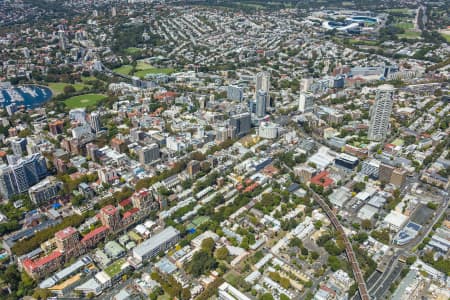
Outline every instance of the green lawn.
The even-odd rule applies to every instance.
[[[153,68],[151,64],[147,63],[143,60],[138,60],[136,66],[136,70],[144,70]]]
[[[120,273],[122,265],[125,263],[125,259],[121,258],[123,259],[119,259],[114,262],[106,268],[104,269],[105,273],[109,275],[111,277],[113,277],[119,273]]]
[[[445,38],[448,43],[450,43],[450,34],[442,33],[441,31],[441,35]]]
[[[81,78],[82,82],[85,82],[97,80],[98,79],[94,76],[90,76],[86,77],[82,76]]]
[[[390,13],[394,13],[410,15],[414,13],[414,11],[410,9],[406,8],[395,8],[391,9],[386,9],[386,12]]]
[[[131,75],[139,77],[144,80],[145,75],[150,74],[156,74],[160,73],[165,74],[170,74],[175,72],[175,69],[171,68],[156,68],[142,60],[139,60],[138,62],[137,60],[136,71]],[[120,74],[129,75],[133,68],[131,65],[124,65],[120,67],[113,70],[115,72]]]
[[[125,53],[129,54],[130,55],[136,54],[142,51],[142,49],[134,47],[130,47],[125,49]]]
[[[395,24],[395,27],[401,28],[406,30],[414,28],[414,24],[411,22],[400,22]]]
[[[420,32],[413,31],[411,30],[406,30],[405,33],[397,35],[398,38],[415,39],[420,38],[421,35]]]
[[[136,71],[133,76],[141,77],[139,78],[144,79],[145,75],[150,74],[156,74],[160,73],[165,74],[170,74],[176,71],[172,68],[157,68],[147,63],[143,60],[138,60],[137,63],[136,67]]]
[[[62,94],[64,92],[64,88],[71,84],[60,82],[50,82],[52,83],[48,83],[49,88],[51,89],[54,95]],[[74,86],[74,87],[76,91],[81,91],[86,85],[82,83],[76,83],[71,85]]]
[[[355,45],[364,45],[371,46],[375,46],[379,43],[377,41],[367,40],[350,39],[349,38],[349,43]]]
[[[176,71],[172,68],[150,68],[152,69],[141,70],[136,72],[134,75],[139,77],[142,79],[148,74],[160,74],[158,73],[167,74],[171,74],[175,72]]]
[[[102,94],[86,94],[82,95],[74,96],[64,101],[67,107],[71,109],[76,108],[80,108],[92,106],[96,105],[99,101],[106,98],[106,96]]]
[[[112,70],[114,71],[114,72],[125,75],[130,75],[128,74],[132,71],[133,67],[130,65],[123,65],[120,67]]]
[[[401,139],[398,138],[396,139],[391,143],[397,146],[402,146],[404,145],[404,141]]]

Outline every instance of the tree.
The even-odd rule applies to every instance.
[[[287,295],[283,294],[280,295],[280,300],[290,300],[290,299]]]
[[[319,253],[318,253],[314,251],[310,252],[310,255],[313,260],[317,260],[319,257],[320,256]]]
[[[44,300],[52,296],[52,292],[47,289],[37,288],[32,295],[35,299],[42,300]]]
[[[406,258],[406,264],[410,266],[410,265],[414,264],[414,263],[417,259],[417,257],[415,256],[410,256]]]
[[[382,243],[387,244],[389,244],[390,238],[389,230],[387,229],[384,229],[380,230],[376,230],[372,231],[371,236]]]
[[[217,264],[216,260],[212,257],[210,253],[207,252],[202,249],[194,254],[192,260],[188,266],[187,271],[196,277],[198,277],[215,268],[216,268]]]
[[[228,257],[229,253],[228,249],[224,246],[224,247],[219,248],[215,251],[214,255],[216,259],[220,260],[224,260]]]
[[[341,269],[341,262],[338,257],[331,255],[328,258],[328,265],[330,266],[331,270],[335,272],[336,271],[340,269]]]
[[[264,294],[258,299],[263,300],[274,300],[273,296],[271,294],[267,293]]]
[[[368,234],[364,232],[360,232],[354,236],[353,239],[354,240],[360,243],[362,243],[368,239]]]
[[[189,300],[191,298],[191,294],[189,289],[188,288],[184,288],[183,290],[182,288],[181,295],[181,299],[184,300]]]
[[[245,249],[246,250],[250,249],[249,248],[249,240],[247,236],[245,236],[242,240],[241,245],[240,243],[240,247]]]
[[[361,221],[361,226],[363,229],[368,230],[372,228],[372,224],[370,220],[366,219],[365,219]]]
[[[63,90],[64,90],[64,94],[68,95],[76,92],[76,88],[75,90],[74,86],[70,85],[66,85]]]
[[[323,224],[321,220],[317,220],[314,224],[315,229],[318,230],[322,227]]]
[[[213,239],[211,238],[207,238],[203,240],[201,244],[201,249],[209,254],[212,254],[215,247],[215,243]]]

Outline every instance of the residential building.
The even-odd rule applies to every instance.
[[[227,88],[227,97],[228,99],[241,102],[243,99],[243,88],[235,85],[229,85]]]
[[[307,93],[303,92],[300,94],[299,103],[299,111],[302,113],[312,112],[314,108],[314,97],[312,93],[306,92]]]
[[[260,90],[256,93],[256,116],[259,118],[263,118],[266,114],[267,104],[268,98],[268,94],[266,91]]]
[[[234,287],[226,282],[225,282],[221,285],[220,285],[218,291],[220,300],[249,300],[251,299]]]
[[[28,192],[30,197],[30,200],[34,203],[39,206],[46,204],[57,198],[62,187],[63,186],[62,182],[58,181],[53,177],[48,177],[37,184],[30,187]]]
[[[236,134],[237,136],[241,136],[245,135],[249,133],[251,129],[251,117],[250,113],[241,113],[243,114],[234,115],[230,117],[230,125],[236,128]]]
[[[28,157],[19,159],[16,163],[8,166],[0,166],[0,192],[5,199],[17,194],[27,192],[30,187],[38,183],[39,181],[47,176],[47,171],[45,158],[39,154],[34,154]]]
[[[392,110],[393,102],[394,87],[391,85],[380,85],[377,90],[375,103],[371,110],[371,116],[368,134],[368,139],[375,141],[382,141],[386,136],[389,124],[389,121]]]
[[[22,138],[16,138],[12,140],[11,140],[10,144],[11,146],[12,152],[13,150],[14,155],[21,156],[23,155],[23,152],[26,152],[27,140],[28,139]]]
[[[138,151],[139,161],[142,165],[150,164],[160,159],[160,152],[158,144],[154,143],[143,147]]]
[[[174,228],[170,226],[146,240],[137,246],[133,250],[133,257],[137,260],[141,262],[152,258],[156,256],[161,252],[163,252],[174,246],[178,241],[180,237],[179,231]]]
[[[90,114],[90,125],[92,129],[95,133],[99,132],[101,129],[100,114],[97,112],[95,111]]]
[[[112,229],[113,231],[119,228],[120,224],[120,217],[119,210],[115,207],[111,205],[107,205],[100,210],[100,212],[99,216],[101,221],[103,225],[108,227]]]
[[[274,139],[278,137],[278,127],[276,124],[268,122],[261,122],[259,127],[258,130],[258,136],[263,138],[270,139]]]
[[[71,109],[69,112],[69,118],[72,120],[77,121],[81,123],[85,123],[86,121],[86,113],[85,108],[77,108],[75,109]]]
[[[58,135],[63,133],[64,131],[64,122],[61,120],[56,120],[50,123],[49,124],[49,131],[54,135]]]
[[[265,109],[270,108],[270,74],[271,73],[263,71],[265,72],[261,72],[256,75],[256,81],[255,90],[256,96],[254,97],[258,98],[258,95],[259,91],[264,91],[266,95],[265,104]]]

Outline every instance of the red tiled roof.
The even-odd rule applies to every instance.
[[[102,212],[106,214],[113,215],[117,210],[117,208],[111,205],[107,205],[101,209]]]
[[[131,204],[131,198],[128,198],[124,200],[119,203],[119,206],[124,207],[125,207],[130,204]]]
[[[103,233],[105,231],[109,230],[109,227],[105,226],[100,226],[102,227],[99,227],[86,234],[81,241],[82,242],[89,240],[99,234]]]
[[[322,186],[325,188],[329,186],[334,183],[333,179],[332,179],[328,177],[329,173],[330,172],[324,171],[321,172],[310,179],[311,183],[321,186]]]
[[[130,210],[125,212],[123,216],[123,219],[125,219],[132,216],[132,215],[136,214],[139,210],[139,208],[134,208]]]
[[[39,258],[33,261],[30,259],[26,259],[23,263],[24,267],[31,270],[37,268],[38,268],[49,263],[50,262],[60,257],[63,254],[59,251],[58,250],[54,251],[48,255],[41,258]]]
[[[72,235],[78,231],[75,228],[71,227],[67,227],[67,228],[61,230],[55,233],[55,237],[62,240]]]

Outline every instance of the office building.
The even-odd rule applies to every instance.
[[[314,97],[312,93],[303,93],[303,91],[300,95],[299,102],[299,111],[302,113],[312,112],[314,107],[313,108],[314,102]]]
[[[229,85],[227,88],[227,97],[228,99],[241,102],[243,99],[243,88],[235,85]]]
[[[393,102],[393,98],[394,88],[392,85],[381,85],[377,90],[375,103],[371,110],[371,116],[368,134],[368,139],[375,141],[382,141],[386,136],[389,124],[389,119],[391,114]]]
[[[256,95],[256,116],[259,118],[263,118],[266,114],[267,103],[268,99],[268,93],[262,90],[259,90]]]
[[[142,165],[149,164],[157,160],[159,160],[160,156],[160,152],[158,144],[154,143],[153,144],[143,147],[138,151],[139,161]]]
[[[170,226],[140,244],[133,249],[133,257],[141,262],[152,258],[156,256],[161,252],[163,252],[174,246],[180,238],[180,234],[178,230]]]
[[[61,181],[56,181],[54,177],[48,177],[37,184],[30,187],[28,192],[32,202],[39,206],[50,202],[57,198],[60,190],[61,190],[63,185]]]
[[[362,164],[361,173],[362,173],[372,178],[373,179],[378,179],[379,175],[380,163],[381,162],[375,159],[369,159],[371,160],[366,160],[362,162]]]
[[[271,73],[263,71],[265,72],[261,72],[256,75],[255,98],[256,96],[256,99],[258,94],[262,89],[266,94],[266,103],[265,101],[266,109],[271,107],[270,106],[270,74]]]
[[[42,179],[46,177],[47,173],[45,158],[38,154],[34,154],[28,157],[20,159],[14,164],[0,167],[0,192],[5,199],[7,199],[14,195],[27,192],[30,187],[38,183]]]
[[[235,115],[230,118],[230,125],[236,128],[236,134],[237,136],[241,136],[245,135],[249,133],[251,129],[251,118],[250,113],[243,113],[241,114]]]
[[[341,168],[347,169],[348,170],[352,170],[357,167],[359,161],[357,157],[343,153],[341,153],[335,160],[335,165]]]
[[[99,113],[94,111],[90,115],[90,125],[93,131],[94,132],[96,133],[100,131],[101,129],[100,115]]]

